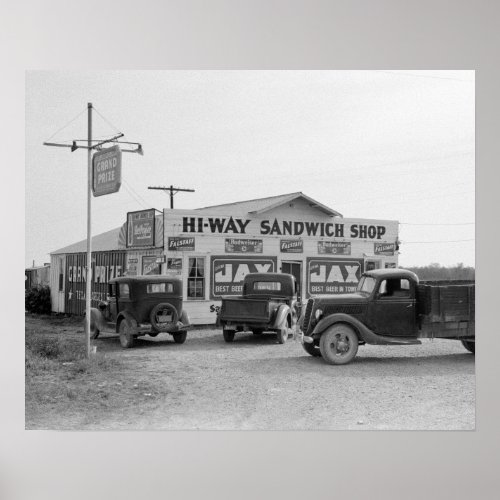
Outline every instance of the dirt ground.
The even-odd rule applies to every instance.
[[[443,340],[425,341],[419,346],[361,346],[354,361],[346,366],[332,366],[307,354],[299,343],[290,339],[283,345],[279,345],[272,334],[257,335],[239,333],[232,344],[224,343],[220,329],[196,329],[189,331],[185,345],[176,345],[169,334],[160,334],[157,338],[140,337],[133,349],[121,349],[117,335],[103,334],[91,343],[98,349],[90,368],[77,362],[58,360],[51,362],[50,369],[27,370],[25,429],[118,430],[150,429],[155,430],[209,429],[242,430],[344,430],[393,429],[416,430],[429,429],[472,430],[475,426],[475,357],[464,349],[460,342]],[[26,315],[26,337],[36,334],[54,337],[64,342],[83,341],[83,325],[75,320]]]

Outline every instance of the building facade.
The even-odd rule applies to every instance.
[[[293,274],[299,283],[301,298],[305,299],[314,294],[335,294],[353,292],[364,270],[398,266],[398,222],[390,220],[349,219],[301,193],[290,194],[192,210],[164,209],[162,217],[155,217],[155,228],[149,227],[147,222],[140,222],[141,215],[147,221],[146,211],[134,213],[139,222],[130,221],[134,217],[128,214],[127,221],[117,234],[118,241],[114,250],[122,252],[121,273],[129,275],[160,274],[180,276],[183,282],[185,307],[193,324],[214,324],[222,295],[237,295],[241,293],[244,275],[253,272],[285,272]],[[92,278],[104,284],[110,275],[96,269]],[[58,255],[66,255],[66,273],[73,273],[67,253],[59,251]],[[68,309],[72,304],[66,296],[65,312],[74,312]],[[134,239],[130,233],[142,236]],[[76,279],[82,279],[77,270]],[[156,238],[151,239],[152,230]],[[99,258],[93,254],[93,261]]]

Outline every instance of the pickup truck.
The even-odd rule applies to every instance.
[[[251,331],[255,334],[261,334],[266,331],[272,331],[276,333],[277,341],[281,344],[285,343],[290,334],[295,333],[300,308],[297,299],[298,290],[296,280],[291,274],[279,273],[252,273],[245,276],[243,284],[243,294],[239,296],[223,296],[221,306],[216,323],[223,328],[223,337],[226,342],[232,342],[237,331]]]
[[[360,279],[356,292],[333,296],[318,296],[310,298],[299,321],[301,328],[301,340],[304,348],[311,356],[322,356],[327,363],[337,365],[349,363],[356,355],[359,345],[367,344],[400,345],[421,344],[420,338],[440,338],[460,340],[465,348],[475,354],[475,285],[473,281],[465,282],[419,282],[418,277],[411,271],[400,269],[385,269],[365,272]]]

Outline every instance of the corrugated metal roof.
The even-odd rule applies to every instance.
[[[119,227],[92,237],[92,251],[106,251],[119,250],[121,249],[118,244],[120,231],[122,226]],[[87,251],[87,239],[81,241],[55,251],[51,252],[51,255],[56,254],[81,253]]]
[[[299,198],[306,200],[310,205],[318,209],[331,216],[343,216],[340,213],[314,200],[301,192],[295,192],[276,196],[225,204],[200,208],[196,210],[209,210],[213,212],[227,213],[231,210],[231,213],[262,213]]]

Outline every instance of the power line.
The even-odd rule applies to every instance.
[[[85,108],[76,116],[59,129],[51,136],[48,138],[46,142],[48,142],[56,135],[65,128],[75,121],[83,114],[87,111],[87,108]],[[62,141],[65,142],[70,142],[68,141]]]
[[[401,222],[398,224],[403,225],[424,226],[454,226],[471,225],[475,225],[475,222],[455,223],[407,223]]]
[[[176,194],[181,191],[184,192],[195,192],[195,190],[193,189],[186,189],[182,188],[174,187],[172,185],[168,187],[154,186],[156,187],[148,187],[148,189],[157,190],[170,191],[170,208],[172,209],[174,208],[173,197]]]
[[[461,240],[450,240],[430,241],[411,241],[409,242],[405,241],[401,241],[402,246],[403,245],[408,244],[417,244],[438,243],[449,243],[462,242],[475,241],[475,239],[463,239]]]

